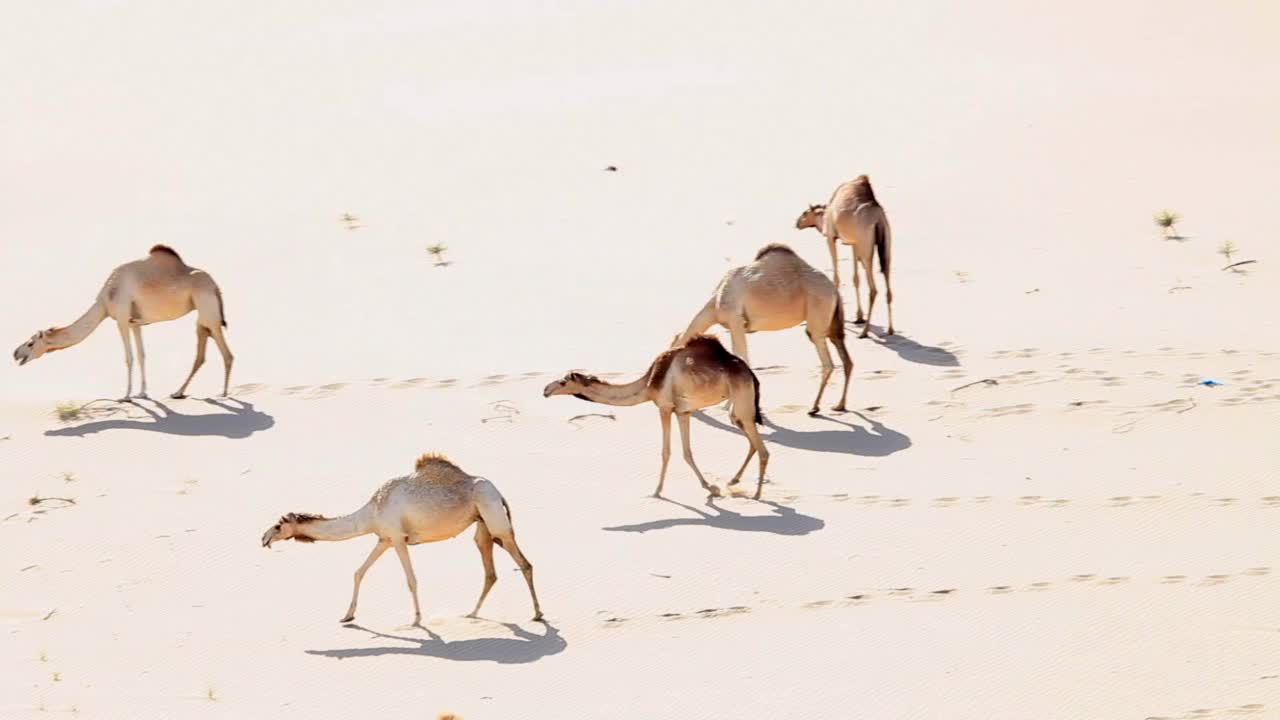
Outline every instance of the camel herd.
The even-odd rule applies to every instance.
[[[617,385],[588,374],[571,372],[545,386],[543,396],[566,395],[619,407],[651,402],[658,407],[663,436],[661,468],[654,496],[661,497],[669,462],[671,418],[674,413],[680,429],[684,459],[710,496],[720,496],[719,488],[707,482],[694,461],[690,441],[690,416],[698,410],[726,401],[732,421],[748,439],[747,456],[728,484],[736,485],[756,454],[760,468],[753,498],[760,499],[769,453],[760,434],[760,381],[748,364],[746,334],[804,326],[823,368],[810,414],[817,414],[834,366],[827,344],[834,346],[843,364],[844,382],[835,411],[844,411],[853,362],[845,343],[845,321],[840,294],[836,240],[853,247],[853,280],[861,337],[866,337],[878,292],[872,267],[876,254],[884,277],[889,334],[894,334],[890,272],[891,234],[885,211],[876,198],[868,175],[839,185],[826,205],[811,205],[796,219],[796,229],[813,227],[825,237],[832,260],[831,280],[783,244],[761,247],[752,263],[726,272],[712,296],[668,349],[657,356],[640,379]],[[414,624],[421,623],[416,581],[407,546],[453,538],[473,525],[486,577],[471,617],[475,617],[497,578],[493,562],[494,544],[508,552],[524,574],[538,621],[543,617],[533,582],[533,567],[516,543],[510,506],[490,480],[469,475],[444,456],[426,453],[417,459],[413,473],[385,482],[359,511],[336,518],[300,513],[285,514],[263,534],[262,545],[269,548],[274,541],[335,541],[374,534],[378,543],[355,573],[350,605],[341,622],[352,622],[364,573],[390,548],[396,549],[414,604]],[[84,341],[108,316],[116,321],[124,348],[127,377],[123,402],[148,395],[142,326],[176,319],[196,310],[196,352],[190,374],[171,397],[181,399],[205,359],[207,341],[213,337],[224,360],[223,396],[228,394],[233,357],[224,334],[227,323],[221,291],[208,272],[186,265],[176,251],[165,245],[154,245],[146,258],[115,267],[90,308],[71,325],[38,331],[12,353],[19,365]],[[705,331],[718,324],[730,331],[732,352]],[[132,394],[135,349],[139,368],[140,393]],[[859,268],[867,279],[869,293],[864,315]]]

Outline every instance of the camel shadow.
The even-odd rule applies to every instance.
[[[797,431],[781,426],[766,417],[764,425],[772,429],[771,433],[761,435],[766,441],[780,445],[818,452],[835,452],[870,457],[884,457],[908,448],[912,445],[909,437],[855,411],[853,413],[871,426],[870,430],[829,416],[819,415],[814,418],[845,426],[848,430]],[[740,430],[701,411],[692,415],[698,420],[719,429],[741,434]]]
[[[773,514],[762,516],[743,515],[714,504],[713,499],[708,499],[706,504],[717,512],[711,513],[665,498],[657,498],[694,513],[697,517],[671,518],[627,525],[604,527],[605,531],[644,533],[648,531],[684,526],[699,526],[746,532],[764,532],[782,535],[805,535],[822,529],[826,525],[822,519],[800,513],[792,508],[766,501],[756,501],[772,508]]]
[[[217,436],[233,439],[247,438],[254,433],[271,428],[276,423],[273,417],[255,409],[251,403],[231,399],[223,400],[207,399],[203,401],[229,412],[227,413],[190,415],[176,412],[168,406],[156,400],[129,401],[129,405],[142,411],[146,416],[131,416],[126,418],[97,420],[69,427],[45,431],[44,435],[56,437],[81,437],[109,430],[139,430],[186,436]],[[149,402],[160,409],[159,413],[144,404]]]
[[[544,622],[546,632],[541,635],[532,634],[514,623],[500,623],[516,636],[509,638],[483,638],[453,641],[447,641],[426,627],[416,626],[427,633],[426,639],[383,633],[350,623],[344,627],[368,632],[374,637],[408,643],[404,645],[381,647],[325,650],[306,650],[306,654],[341,659],[390,655],[407,655],[468,662],[487,661],[502,664],[521,664],[534,662],[544,657],[562,652],[568,646],[556,627]]]
[[[893,335],[884,335],[884,329],[873,325],[871,334],[867,337],[876,344],[894,352],[903,359],[918,364],[941,367],[960,367],[959,357],[952,352],[942,347],[925,345],[914,340],[898,331]],[[849,321],[846,325],[853,326]]]

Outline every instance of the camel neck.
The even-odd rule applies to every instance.
[[[299,528],[300,532],[316,541],[340,541],[364,535],[373,532],[372,517],[372,501],[356,512],[336,518],[328,518],[309,522]]]
[[[56,349],[61,349],[78,344],[91,334],[103,321],[106,317],[106,309],[99,300],[69,326],[55,330],[49,343]]]
[[[585,388],[581,395],[590,401],[617,406],[629,406],[639,404],[650,400],[648,389],[648,376],[646,375],[630,383],[619,385],[598,381]]]

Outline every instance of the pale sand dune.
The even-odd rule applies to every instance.
[[[119,338],[108,324],[82,345],[0,373],[0,662],[0,717],[159,717],[561,717],[1280,718],[1280,496],[1273,439],[1280,415],[1280,333],[1273,181],[1279,169],[1276,10],[1268,4],[1132,3],[1041,10],[994,2],[977,5],[651,5],[439,11],[397,4],[364,11],[132,8],[126,4],[17,10],[0,75],[22,112],[5,116],[13,147],[0,244],[0,335],[15,346],[37,328],[70,322],[87,307],[110,268],[166,241],[223,286],[236,361],[233,399],[96,404],[72,423],[51,417],[56,402],[116,397],[124,384]],[[897,337],[849,341],[856,368],[846,415],[805,416],[819,363],[801,330],[752,335],[772,453],[764,503],[729,497],[709,506],[676,451],[664,501],[652,499],[661,437],[652,407],[613,408],[539,395],[543,384],[571,367],[632,379],[699,308],[724,270],[778,240],[829,270],[822,238],[790,227],[798,211],[858,172],[869,172],[894,225]],[[413,550],[427,623],[415,629],[400,567],[388,554],[365,578],[356,628],[337,624],[371,539],[262,549],[257,538],[284,511],[347,513],[425,450],[441,450],[504,490],[550,623],[531,623],[524,581],[505,555],[482,621],[465,619],[484,577],[470,535]],[[191,361],[193,318],[146,328],[150,390],[161,397],[179,385]],[[722,484],[741,462],[742,442],[718,408],[692,423],[695,454],[708,480]],[[1183,213],[1185,242],[1162,241],[1149,216],[1165,206]],[[1230,238],[1256,263],[1247,274],[1223,273],[1216,247]],[[190,389],[200,399],[221,383],[216,352]],[[841,249],[846,314],[853,315],[848,249]],[[449,267],[434,267],[424,247],[447,243]]]

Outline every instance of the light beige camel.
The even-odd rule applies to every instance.
[[[892,237],[886,213],[877,200],[868,175],[860,175],[855,179],[838,186],[827,205],[810,205],[796,220],[796,229],[813,227],[826,238],[832,262],[834,283],[838,289],[839,283],[836,244],[837,239],[853,247],[853,282],[857,304],[856,323],[864,325],[860,338],[867,337],[870,318],[878,293],[873,272],[874,255],[879,254],[881,270],[885,280],[888,311],[887,335],[894,335],[891,275]],[[869,288],[868,306],[864,317],[860,291],[859,265],[865,273]]]
[[[544,387],[544,396],[571,395],[584,400],[618,406],[629,406],[651,401],[659,408],[663,437],[661,472],[654,496],[661,497],[670,454],[670,431],[672,413],[678,418],[686,463],[692,468],[702,487],[713,497],[721,495],[719,489],[707,482],[694,462],[690,441],[690,416],[693,412],[728,399],[731,405],[731,419],[747,436],[750,447],[745,460],[728,485],[737,484],[753,456],[759,452],[759,477],[754,499],[760,498],[769,455],[756,425],[763,422],[759,407],[759,381],[745,362],[727,351],[717,339],[708,335],[689,338],[686,344],[660,354],[641,378],[623,385],[613,385],[594,376],[571,372]]]
[[[264,533],[261,544],[268,549],[274,541],[293,539],[300,542],[337,541],[374,533],[379,540],[367,559],[355,572],[353,593],[348,611],[340,623],[354,620],[361,582],[366,572],[389,547],[395,549],[402,565],[413,601],[415,625],[421,621],[416,579],[409,557],[408,546],[453,538],[475,523],[477,528],[474,540],[480,552],[485,574],[483,589],[470,617],[475,617],[497,579],[493,559],[493,545],[497,544],[509,553],[523,572],[532,598],[536,621],[543,617],[534,587],[533,568],[516,543],[509,507],[497,488],[489,480],[469,475],[442,455],[424,454],[416,460],[414,474],[393,479],[381,486],[363,507],[351,514],[337,518],[295,513],[284,515]]]
[[[224,385],[222,394],[227,396],[233,357],[222,331],[227,325],[221,293],[215,282],[206,272],[186,265],[175,250],[164,245],[154,245],[147,258],[121,265],[112,272],[91,307],[71,325],[40,330],[13,352],[14,358],[21,366],[48,353],[76,345],[88,337],[108,316],[116,321],[124,347],[127,371],[126,400],[132,395],[132,375],[134,356],[130,341],[130,332],[137,349],[141,384],[140,397],[146,397],[145,353],[141,331],[143,325],[177,319],[193,310],[197,311],[197,344],[195,360],[187,380],[170,397],[182,399],[194,375],[204,362],[207,341],[211,336],[218,346],[224,360]]]
[[[712,297],[672,346],[682,345],[690,338],[703,333],[714,324],[720,324],[730,330],[733,354],[748,363],[746,334],[758,331],[780,330],[806,323],[806,332],[817,350],[822,367],[819,389],[809,414],[816,415],[824,391],[834,367],[826,342],[830,341],[841,357],[844,373],[844,384],[840,400],[832,410],[844,411],[853,362],[845,345],[844,315],[839,295],[833,282],[794,253],[788,246],[771,243],[760,250],[751,264],[729,270],[721,280]]]

